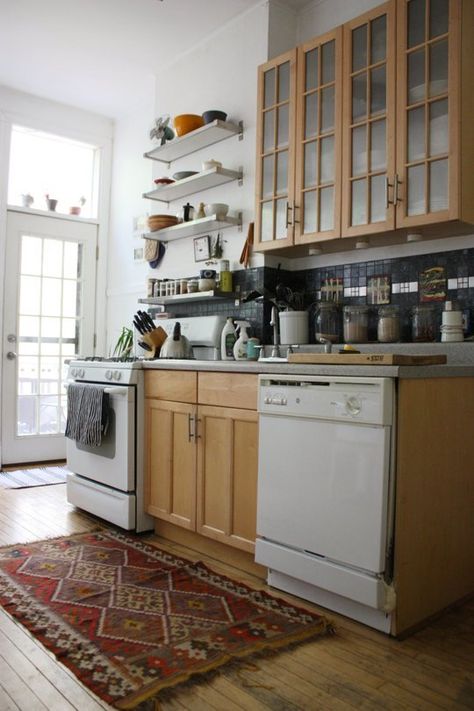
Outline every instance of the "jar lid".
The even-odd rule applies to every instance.
[[[397,314],[399,310],[399,306],[395,304],[391,304],[389,305],[383,305],[379,307],[378,312],[380,315]]]
[[[348,313],[367,313],[369,309],[366,305],[355,304],[353,305],[348,305],[344,306],[344,311]]]
[[[320,301],[322,302],[318,302],[317,307],[318,308],[322,309],[337,308],[338,304],[336,302],[330,301]]]

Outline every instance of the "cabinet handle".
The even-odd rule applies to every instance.
[[[188,442],[192,442],[194,440],[195,436],[195,429],[194,431],[195,423],[195,419],[193,415],[189,414],[188,415]]]
[[[394,181],[394,197],[393,204],[396,205],[400,199],[400,203],[402,201],[400,197],[399,199],[399,194],[398,190],[399,188],[399,184],[401,184],[401,181],[399,181],[398,174],[395,174]]]
[[[293,203],[292,207],[293,215],[293,225],[298,224],[300,220],[296,220],[296,211],[298,208],[298,206],[296,206],[294,200]]]
[[[293,223],[294,222],[290,221],[289,214],[289,212],[294,210],[293,206],[287,201],[286,212],[286,227],[287,229],[290,225],[291,227]],[[292,213],[292,218],[293,216],[293,212]]]
[[[391,201],[389,198],[389,188],[394,187],[394,185],[389,182],[389,180],[388,176],[385,176],[385,206],[387,210],[391,204],[395,204],[395,201]]]
[[[197,417],[194,418],[195,425],[194,436],[196,440],[201,438],[201,436],[199,433],[199,428],[198,426],[201,421],[201,419]]]

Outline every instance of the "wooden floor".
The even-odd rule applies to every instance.
[[[236,669],[224,670],[216,677],[175,693],[173,699],[162,703],[162,711],[298,711],[357,709],[387,710],[474,709],[474,601],[447,613],[422,631],[403,641],[397,641],[332,613],[326,613],[337,624],[337,633],[266,659],[259,659],[255,665],[243,663]],[[109,708],[86,689],[17,623],[0,609],[0,711],[73,711],[98,711]],[[64,484],[19,490],[0,490],[0,546],[86,531],[97,527],[98,520],[79,512],[66,503]],[[264,587],[261,581],[249,575],[239,575],[235,569],[199,556],[216,569],[258,587]],[[187,549],[160,541],[161,546],[195,560],[198,556]]]

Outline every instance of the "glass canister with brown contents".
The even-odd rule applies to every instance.
[[[437,319],[436,310],[433,304],[420,304],[412,308],[412,338],[413,342],[431,342],[436,340],[437,334]]]
[[[377,332],[377,340],[382,343],[391,343],[399,341],[400,337],[400,329],[399,308],[395,305],[385,305],[380,307],[378,311]]]
[[[368,338],[368,307],[363,305],[348,305],[344,307],[344,315],[343,319],[344,323],[344,341],[347,343],[360,343],[367,342]]]

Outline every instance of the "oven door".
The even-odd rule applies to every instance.
[[[97,447],[88,446],[67,438],[67,466],[73,472],[92,481],[126,492],[135,490],[135,411],[136,403],[135,388],[131,386],[116,386],[105,389],[109,396],[109,427],[106,435],[102,437],[101,445]]]

